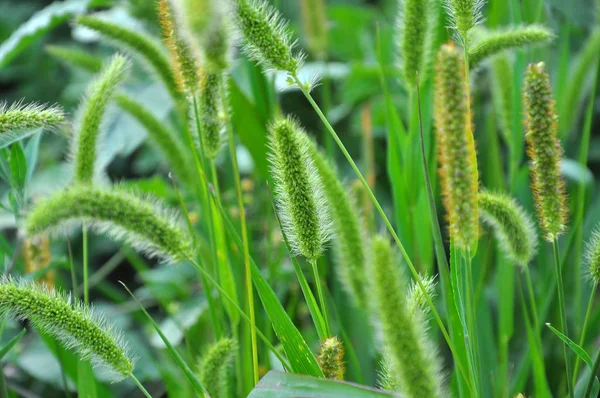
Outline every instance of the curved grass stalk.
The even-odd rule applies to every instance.
[[[413,277],[419,286],[424,292],[426,300],[450,350],[457,365],[465,380],[469,380],[463,364],[460,358],[444,324],[429,294],[425,293],[426,288],[421,278],[392,225],[361,172],[335,131],[313,98],[309,91],[309,86],[302,83],[297,75],[290,75],[291,79],[300,89],[313,108],[344,155],[355,173],[368,193],[370,199],[373,203],[393,238],[409,268]],[[472,391],[472,386],[467,382],[468,389]]]

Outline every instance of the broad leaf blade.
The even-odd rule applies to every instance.
[[[342,398],[352,397],[357,398],[380,398],[393,396],[392,394],[365,387],[350,383],[304,376],[290,373],[286,373],[275,371],[270,371],[260,382],[249,395],[249,398],[287,398],[297,397]]]
[[[33,15],[32,18],[23,24],[5,41],[0,46],[0,68],[8,63],[35,40],[47,32],[71,18],[71,16],[83,13],[87,9],[88,1],[76,0],[70,0],[62,2],[55,2]]]

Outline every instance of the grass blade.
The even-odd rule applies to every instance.
[[[171,344],[150,315],[136,297],[123,282],[118,281],[126,290],[137,304],[162,340],[175,361],[193,387],[195,392],[199,394],[202,397],[208,396],[205,389],[192,371],[180,355]]]

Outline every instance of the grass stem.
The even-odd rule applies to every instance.
[[[566,307],[564,295],[564,290],[561,264],[558,243],[556,237],[553,242],[553,250],[558,292],[559,308],[562,332],[567,336],[569,335],[566,314]],[[574,398],[574,394],[572,382],[572,377],[570,359],[570,349],[565,342],[563,346],[565,363],[567,382],[568,393],[570,398]]]
[[[583,347],[585,343],[586,335],[589,322],[591,317],[595,296],[597,291],[598,283],[594,283],[591,291],[588,303],[585,317],[581,333],[579,344],[580,347]],[[576,385],[577,377],[579,369],[580,361],[579,356],[576,356],[575,361],[574,371],[573,372],[572,385]]]
[[[311,260],[310,263],[313,271],[317,293],[319,298],[319,302],[321,307],[321,312],[324,319],[325,325],[325,329],[327,337],[331,336],[329,320],[328,318],[326,304],[323,293],[320,279],[319,274],[317,262],[316,260]]]
[[[130,377],[134,382],[143,394],[148,398],[152,398],[152,397],[149,393],[143,386],[136,377],[132,374],[131,373]]]

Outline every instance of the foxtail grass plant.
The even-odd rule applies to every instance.
[[[560,170],[560,163],[562,156],[562,149],[558,136],[557,119],[549,78],[543,63],[535,63],[529,65],[526,71],[523,89],[523,99],[525,111],[525,121],[526,137],[528,144],[528,153],[531,160],[530,166],[532,186],[538,214],[539,223],[546,240],[552,242],[557,283],[562,332],[568,336],[568,324],[566,314],[565,294],[558,241],[559,235],[565,232],[567,213],[565,189]],[[570,348],[564,343],[564,354],[568,392],[570,397],[574,396],[572,381]]]
[[[328,314],[317,267],[317,259],[321,256],[330,237],[331,224],[329,210],[321,179],[309,152],[309,145],[304,132],[295,120],[288,118],[281,118],[273,123],[270,128],[270,143],[272,151],[270,157],[271,169],[275,183],[275,189],[278,213],[294,253],[305,256],[312,266],[321,308],[329,332]]]

